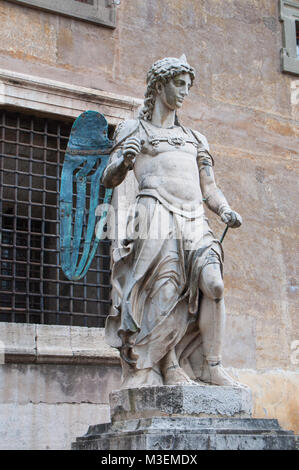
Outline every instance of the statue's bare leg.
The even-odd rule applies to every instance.
[[[223,386],[227,385],[231,386],[246,387],[234,380],[233,380],[221,365],[221,357],[222,345],[225,328],[225,308],[223,296],[224,287],[220,269],[220,264],[216,263],[206,265],[203,269],[200,278],[199,286],[203,294],[200,311],[199,327],[203,343],[202,343],[204,358],[204,362],[200,378],[199,376],[200,381],[214,385],[218,385]]]
[[[180,367],[177,359],[176,354],[174,349],[173,349],[167,353],[167,354],[160,362],[161,371],[163,375],[164,379],[164,385],[197,384],[197,383],[191,380],[187,373]]]

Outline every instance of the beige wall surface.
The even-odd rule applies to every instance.
[[[52,14],[22,7],[6,1],[0,2],[0,68],[137,98],[143,98],[146,73],[152,62],[165,56],[179,56],[185,52],[189,62],[195,67],[197,77],[180,117],[182,122],[206,135],[216,162],[215,171],[218,183],[234,209],[242,215],[244,224],[240,230],[229,230],[224,242],[226,299],[228,319],[227,347],[232,351],[224,353],[225,366],[254,369],[264,373],[269,369],[298,370],[299,356],[294,349],[299,343],[298,290],[296,249],[298,245],[298,161],[299,107],[296,103],[296,91],[299,87],[299,77],[280,73],[280,50],[282,46],[282,33],[277,0],[162,0],[122,0],[117,12],[117,26],[114,30]],[[215,216],[208,213],[216,235],[220,236],[224,227]],[[294,414],[290,420],[295,429]]]

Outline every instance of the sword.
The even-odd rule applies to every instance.
[[[224,239],[229,228],[229,226],[227,225],[221,237],[220,242],[221,243],[222,243]],[[232,213],[231,217],[231,219],[232,217],[234,222],[236,221],[236,217],[234,213]]]
[[[229,226],[227,225],[221,237],[220,242],[221,243],[222,243],[224,239],[229,228]]]

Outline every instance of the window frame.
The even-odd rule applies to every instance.
[[[81,20],[110,28],[116,28],[116,2],[113,0],[94,0],[94,5],[84,3],[74,0],[51,0],[49,3],[49,0],[7,0],[21,6],[39,9],[48,12],[56,13],[65,16]]]
[[[291,0],[280,0],[280,20],[283,26],[283,47],[281,50],[281,65],[282,71],[294,74],[299,75],[299,59],[297,55],[296,32],[296,21],[299,21],[299,2],[297,3]]]

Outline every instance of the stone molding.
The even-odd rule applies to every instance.
[[[12,323],[0,323],[0,342],[4,348],[4,363],[22,363],[77,364],[107,364],[111,363],[115,364],[119,364],[119,354],[117,350],[108,346],[105,341],[103,328],[92,328],[72,326],[66,326]]]
[[[130,119],[136,117],[143,101],[139,99],[126,96],[118,95],[101,90],[97,90],[78,86],[34,76],[26,75],[14,72],[8,70],[0,69],[0,106],[15,107],[53,114],[54,115],[75,118],[82,112],[88,110],[92,110],[100,112],[104,114],[110,124],[116,125],[124,119]]]

